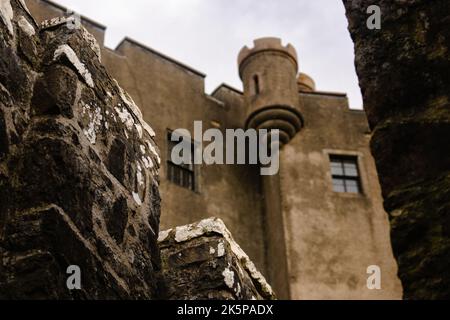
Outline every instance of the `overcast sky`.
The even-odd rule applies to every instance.
[[[206,92],[211,93],[222,81],[240,89],[242,88],[237,69],[237,54],[244,45],[252,46],[253,39],[268,36],[275,36],[293,44],[299,53],[300,70],[313,77],[319,90],[345,92],[349,94],[351,108],[362,108],[362,100],[354,65],[353,45],[348,32],[344,8],[341,0],[127,0],[55,0],[55,1],[107,26],[106,45],[114,49],[123,37],[128,36],[194,68],[206,74]]]

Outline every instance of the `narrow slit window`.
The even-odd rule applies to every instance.
[[[341,156],[331,155],[330,158],[331,170],[333,185],[333,191],[339,193],[344,193],[361,194],[362,190],[359,170],[358,165],[358,158],[351,156]]]
[[[254,86],[255,94],[258,95],[260,94],[260,84],[259,77],[258,75],[254,75],[253,79],[254,81]]]

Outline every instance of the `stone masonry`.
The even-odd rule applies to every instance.
[[[270,300],[275,299],[275,295],[270,286],[249,258],[234,240],[229,231],[225,226],[222,220],[215,218],[211,218],[189,225],[161,232],[159,240],[161,249],[161,256],[165,283],[165,287],[162,291],[166,299],[186,300],[191,299],[247,300]]]
[[[357,69],[364,98],[365,109],[373,131],[371,147],[377,166],[385,201],[384,205],[391,219],[393,249],[399,265],[399,273],[404,289],[404,299],[450,299],[450,101],[450,2],[446,0],[373,1],[365,0],[352,1],[344,0],[349,22],[349,29],[355,44]],[[372,4],[380,5],[382,15],[382,30],[369,30],[366,26],[367,15],[366,10]]]
[[[132,100],[107,73],[101,63],[100,50],[94,38],[83,28],[75,29],[71,20],[55,19],[38,26],[21,0],[1,1],[0,10],[0,249],[0,298],[5,299],[120,299],[150,299],[156,296],[156,272],[161,268],[157,243],[160,211],[158,187],[159,156],[153,140],[154,132],[142,119],[141,113]],[[69,265],[78,265],[82,271],[82,290],[69,291],[66,286],[66,271]]]

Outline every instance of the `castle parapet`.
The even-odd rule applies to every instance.
[[[250,49],[250,48],[246,46],[242,48],[239,54],[238,58],[239,72],[242,79],[242,68],[245,68],[246,62],[250,57],[260,53],[267,52],[278,53],[286,56],[290,58],[295,67],[298,71],[298,58],[297,53],[295,48],[290,44],[283,46],[280,38],[270,37],[266,37],[254,40],[254,47]]]

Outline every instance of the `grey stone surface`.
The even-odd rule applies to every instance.
[[[403,283],[405,299],[450,299],[450,174],[450,97],[449,93],[450,81],[450,4],[448,0],[375,1],[364,0],[352,1],[344,0],[349,22],[349,29],[355,44],[357,70],[364,98],[364,104],[373,133],[371,148],[376,161],[385,202],[385,208],[390,213],[393,247],[399,266],[399,276]],[[369,30],[366,26],[367,15],[366,10],[372,4],[380,5],[382,16],[382,30]]]

